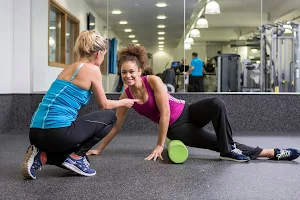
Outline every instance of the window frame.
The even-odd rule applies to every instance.
[[[53,0],[49,0],[48,9],[48,36],[47,40],[48,48],[48,66],[54,67],[65,68],[69,65],[67,64],[66,63],[66,35],[67,23],[67,19],[70,18],[74,23],[75,21],[75,27],[74,34],[75,32],[74,38],[77,38],[79,34],[80,24],[80,20],[74,16],[57,2],[58,1]],[[61,61],[59,62],[51,62],[50,59],[50,48],[49,44],[50,30],[50,16],[51,6],[53,6],[62,13],[61,18],[61,38],[60,45],[59,47],[61,51],[60,50],[60,55]],[[74,61],[75,60],[77,60],[77,55],[73,52]]]

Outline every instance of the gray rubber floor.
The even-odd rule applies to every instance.
[[[106,149],[100,157],[90,157],[91,166],[98,171],[95,177],[82,177],[63,169],[52,166],[44,166],[42,170],[37,172],[37,180],[23,180],[19,172],[19,167],[29,143],[27,131],[15,131],[8,133],[0,134],[0,158],[1,162],[0,173],[0,199],[107,199],[111,200],[136,199],[150,200],[155,199],[185,199],[189,200],[196,199],[253,199],[257,200],[264,199],[300,199],[300,158],[292,162],[286,161],[270,161],[265,159],[252,161],[248,163],[237,163],[229,161],[220,161],[216,152],[201,149],[189,148],[189,159],[183,164],[171,164],[164,153],[165,162],[144,161],[145,157],[149,155],[156,143],[157,137],[155,132],[149,133],[137,132],[133,133],[121,132]],[[300,147],[300,133],[256,133],[246,134],[236,133],[235,140],[246,144],[265,148],[280,147]]]

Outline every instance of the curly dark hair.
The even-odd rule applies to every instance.
[[[137,66],[143,70],[148,67],[148,61],[147,52],[144,46],[138,46],[133,44],[129,44],[126,48],[121,49],[118,54],[118,65],[119,69],[120,69],[123,63],[129,61],[131,61],[136,62]]]

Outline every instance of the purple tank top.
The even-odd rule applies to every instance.
[[[160,113],[155,100],[154,92],[149,84],[147,80],[147,76],[146,76],[141,77],[141,78],[146,88],[148,95],[148,100],[143,104],[134,103],[133,107],[139,114],[148,118],[156,123],[159,123],[160,117]],[[170,121],[169,125],[172,125],[180,116],[184,108],[185,102],[184,100],[177,99],[169,94],[168,93],[169,98],[170,114]],[[135,99],[131,92],[130,91],[128,87],[125,91],[129,99]]]

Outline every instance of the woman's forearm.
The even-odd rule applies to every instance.
[[[111,141],[117,134],[119,131],[120,130],[116,130],[118,129],[114,127],[103,139],[99,146],[98,146],[97,150],[102,151]]]
[[[165,114],[160,117],[159,126],[159,135],[157,145],[164,147],[164,145],[167,134],[169,126],[170,118],[170,114]]]

